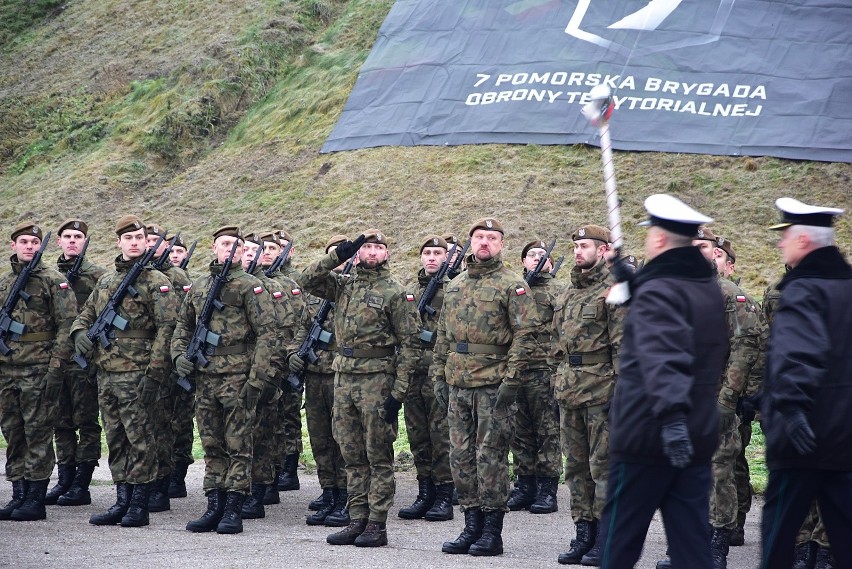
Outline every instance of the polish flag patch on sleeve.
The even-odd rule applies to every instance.
[[[261,294],[263,291],[264,290],[262,286],[258,286],[253,288],[253,291],[255,295]]]
[[[520,287],[515,289],[516,296],[520,296],[526,294],[526,290],[524,287]]]
[[[182,287],[184,292],[187,293],[191,290],[192,286],[191,284],[189,285],[185,285]]]
[[[412,302],[415,300],[415,296],[413,294],[407,293],[405,295],[406,301]]]
[[[166,293],[170,292],[171,288],[167,285],[163,285],[159,287],[159,291],[162,293]]]
[[[69,284],[66,282],[61,282],[59,285],[59,289],[61,290],[65,290],[69,288]]]
[[[747,301],[747,300],[746,296],[742,295],[737,295],[736,297],[736,301],[740,303],[743,303]]]
[[[273,298],[278,299],[282,298],[283,297],[283,293],[280,291],[274,291],[272,294]]]
[[[291,289],[291,294],[295,296],[297,296],[301,294],[301,290],[298,288],[295,288]]]

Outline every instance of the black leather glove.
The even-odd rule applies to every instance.
[[[160,383],[153,378],[147,375],[141,380],[139,387],[140,399],[144,406],[151,406],[157,401],[160,389]]]
[[[437,402],[442,409],[447,409],[449,400],[449,387],[445,380],[441,379],[433,381],[433,388],[435,397]]]
[[[239,397],[244,401],[246,409],[253,410],[257,408],[261,393],[261,389],[258,387],[247,381],[241,390]]]
[[[738,400],[737,407],[737,412],[742,419],[743,423],[748,424],[755,420],[756,413],[756,406],[750,397],[742,397]]]
[[[630,283],[634,277],[635,270],[631,264],[627,262],[627,259],[623,256],[619,255],[613,262],[609,269],[616,282],[625,282]]]
[[[799,408],[785,413],[782,412],[785,431],[797,452],[802,455],[812,454],[816,449],[816,437],[807,420],[803,412]]]
[[[385,421],[389,424],[396,424],[398,421],[398,414],[403,402],[398,401],[392,396],[388,396],[384,404]]]
[[[661,438],[664,455],[669,459],[671,465],[676,468],[685,468],[689,463],[694,453],[685,420],[681,420],[664,425],[661,431]]]
[[[337,245],[335,252],[340,262],[344,262],[348,260],[357,253],[366,240],[365,236],[362,234],[353,241],[345,241]]]
[[[86,330],[76,330],[73,335],[73,340],[76,352],[84,356],[88,356],[94,350],[94,344],[86,335]]]
[[[195,368],[194,364],[184,355],[182,354],[175,358],[175,366],[176,370],[181,377],[188,377],[194,372]]]
[[[60,369],[56,368],[49,368],[44,377],[45,382],[44,393],[45,402],[48,402],[48,406],[50,407],[59,403],[63,381],[63,375]]]
[[[502,382],[498,388],[494,410],[494,416],[497,418],[504,418],[508,416],[512,404],[514,404],[516,400],[519,387],[516,385],[510,385]]]
[[[260,405],[266,405],[271,403],[277,393],[278,389],[276,386],[268,382],[264,382],[263,386],[261,389],[258,401]]]
[[[288,365],[289,369],[292,373],[299,374],[305,369],[305,362],[299,357],[297,353],[292,353],[288,360]]]

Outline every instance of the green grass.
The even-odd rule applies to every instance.
[[[751,483],[756,493],[763,494],[766,488],[768,480],[768,472],[765,461],[765,438],[759,422],[756,421],[752,423],[752,437],[749,445],[746,449],[746,457],[749,463]]]

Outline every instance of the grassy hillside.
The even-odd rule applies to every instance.
[[[134,212],[207,245],[209,232],[219,224],[236,222],[251,230],[283,225],[295,233],[300,264],[313,257],[330,234],[378,226],[391,236],[394,268],[406,277],[416,270],[417,239],[431,231],[465,232],[471,221],[489,213],[506,224],[510,262],[519,268],[519,249],[532,238],[559,237],[559,253],[569,253],[569,234],[580,222],[606,223],[599,152],[596,148],[487,145],[452,148],[385,148],[320,156],[319,148],[335,123],[392,0],[224,0],[214,3],[197,0],[73,0],[63,3],[46,0],[0,0],[0,231],[4,234],[21,219],[32,218],[51,228],[70,215],[84,216],[93,228],[92,254],[103,262],[113,254],[112,223],[121,213]],[[649,153],[616,153],[616,173],[623,198],[628,248],[641,252],[641,232],[630,222],[642,219],[641,201],[650,193],[665,191],[678,195],[718,220],[714,228],[734,241],[745,288],[758,295],[779,270],[779,259],[766,224],[777,216],[772,201],[783,194],[850,209],[850,165],[777,160]],[[847,251],[852,245],[848,220],[841,222],[840,242]]]

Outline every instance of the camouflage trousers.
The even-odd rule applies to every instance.
[[[253,446],[252,430],[255,417],[255,410],[246,408],[244,400],[239,395],[247,379],[247,374],[208,374],[198,373],[196,377],[196,417],[200,439],[205,455],[205,475],[203,483],[203,492],[214,489],[238,492],[246,495],[250,493]]]
[[[800,545],[812,541],[817,543],[822,547],[829,548],[830,546],[827,533],[820,514],[816,500],[811,505],[807,516],[796,538],[796,545]]]
[[[404,405],[404,416],[410,448],[413,457],[418,479],[423,480],[431,478],[435,484],[444,484],[453,482],[449,464],[449,429],[447,419],[447,410],[436,401],[432,380],[425,374],[412,376]]]
[[[72,363],[73,369],[66,372],[58,406],[56,410],[55,432],[54,436],[57,464],[95,463],[101,458],[101,426],[99,421],[98,394],[97,380],[95,375],[80,369]]]
[[[550,380],[551,372],[547,370],[531,370],[524,373],[522,385],[517,396],[518,411],[515,416],[514,435],[510,447],[514,457],[514,473],[518,475],[558,478],[562,473],[562,455],[560,447],[560,429],[553,411],[553,399],[550,389]]]
[[[170,374],[161,386],[158,398],[151,411],[151,418],[153,426],[152,433],[155,442],[157,462],[157,478],[162,478],[170,475],[174,465],[172,448],[173,449],[175,437],[172,427],[173,411],[173,402],[172,394],[177,378],[175,374]]]
[[[192,464],[194,460],[192,453],[194,438],[195,395],[174,384],[172,389],[170,406],[173,410],[171,421],[171,428],[174,439],[173,445],[171,450],[173,463]]]
[[[608,417],[603,405],[575,408],[560,400],[561,443],[566,460],[565,469],[565,478],[571,492],[571,514],[574,522],[600,520],[606,500],[609,465],[609,440]]]
[[[7,444],[5,468],[7,479],[14,482],[19,480],[38,481],[49,479],[53,470],[55,456],[52,444],[54,417],[52,411],[55,402],[45,401],[44,394],[45,385],[44,376],[47,371],[47,366],[19,366],[3,365],[0,369],[0,428]]]
[[[100,370],[98,374],[99,402],[108,449],[108,462],[114,482],[126,482],[132,484],[145,484],[156,479],[157,459],[155,441],[151,432],[154,426],[151,417],[152,410],[141,403],[139,394],[140,384],[145,375],[143,371],[111,372]]]
[[[274,401],[259,405],[255,413],[253,434],[251,481],[257,484],[272,484],[277,474],[277,460],[278,456],[275,444],[275,430],[280,421],[278,410],[278,399]]]
[[[736,461],[742,446],[739,431],[740,419],[733,414],[730,424],[721,424],[719,444],[712,458],[712,481],[710,499],[710,525],[715,528],[735,529],[737,521],[738,504],[734,471]]]
[[[283,464],[283,460],[286,455],[293,454],[299,455],[303,452],[301,414],[302,394],[289,388],[285,380],[282,395],[278,401],[278,411],[280,419],[275,432],[275,443],[279,453],[275,460],[280,468]]]
[[[494,385],[472,388],[461,388],[450,385],[449,390],[448,420],[450,443],[450,466],[462,509],[481,508],[485,511],[508,511],[506,504],[509,492],[508,459],[509,446],[512,439],[517,403],[513,403],[506,416],[494,414],[498,385]]]
[[[311,447],[316,465],[317,474],[321,488],[346,488],[347,484],[345,465],[339,446],[334,437],[332,427],[334,404],[334,374],[328,374],[307,372],[305,376],[305,401],[306,421]]]
[[[356,374],[338,372],[335,377],[333,429],[334,437],[338,442],[346,467],[349,511],[352,520],[367,518],[376,522],[385,522],[389,510],[393,505],[395,490],[393,443],[397,435],[397,423],[389,424],[385,421],[383,405],[390,393],[395,375],[384,373]]]
[[[752,423],[743,421],[741,416],[740,421],[739,431],[741,443],[741,449],[736,461],[734,469],[735,481],[737,497],[737,527],[743,527],[745,523],[747,514],[750,510],[754,492],[750,480],[750,473],[748,461],[746,457],[746,449],[750,443],[752,434]]]

